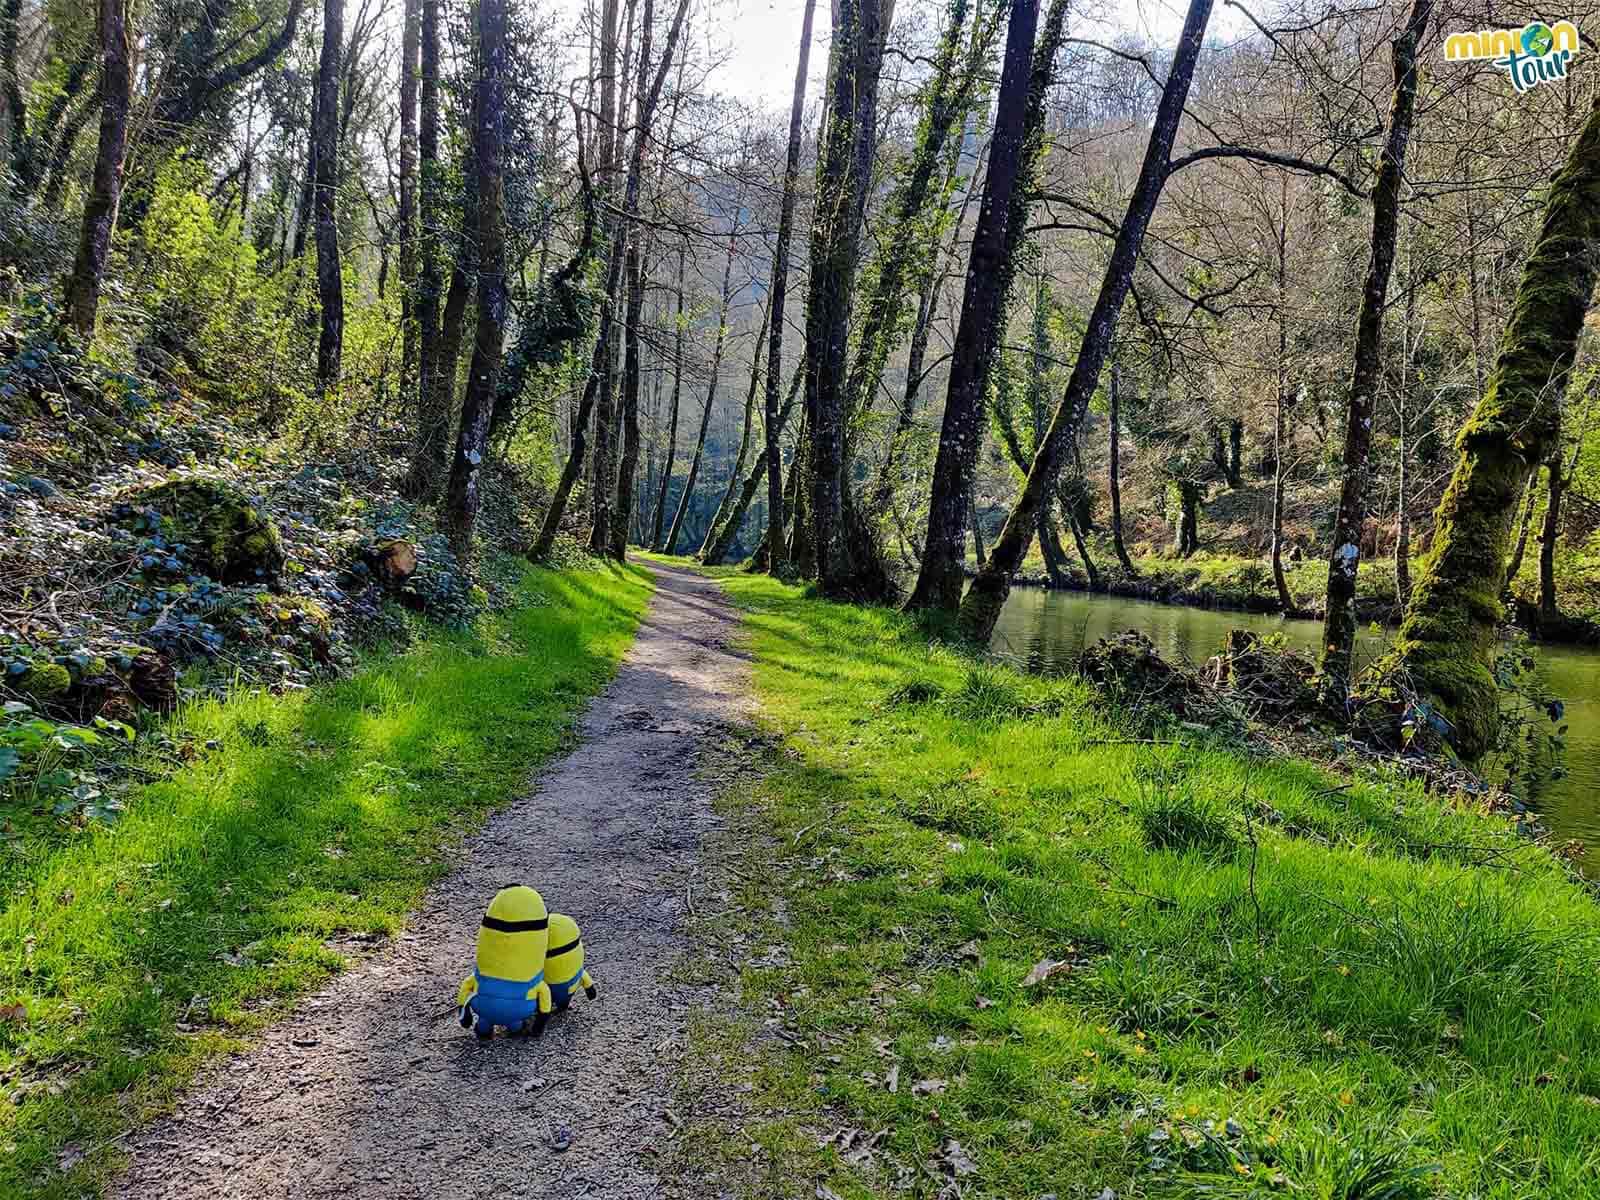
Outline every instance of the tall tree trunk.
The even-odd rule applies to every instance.
[[[603,373],[594,410],[592,481],[589,498],[591,510],[590,554],[606,555],[610,540],[610,521],[616,479],[614,389],[616,351],[614,325],[602,366]],[[617,117],[619,0],[603,0],[601,10],[600,63],[600,168],[598,176],[602,198],[609,212],[613,200],[621,140]],[[617,253],[621,253],[627,229],[613,220]],[[620,296],[609,295],[607,303],[619,304]]]
[[[763,446],[752,469],[726,517],[716,540],[703,555],[703,561],[708,565],[718,565],[725,561],[759,486],[767,479],[766,447]],[[803,364],[792,373],[788,394],[777,418],[780,434],[793,409],[803,375]],[[768,570],[764,564],[762,570]]]
[[[653,530],[649,545],[654,552],[661,550],[667,500],[676,454],[676,447],[682,385],[685,329],[684,294],[684,279],[687,249],[686,245],[680,250],[676,290],[676,311],[673,346],[673,383],[670,404],[665,465],[662,472],[653,521]]]
[[[421,0],[404,0],[402,42],[399,128],[398,231],[401,286],[402,357],[400,377],[402,396],[412,396],[417,379],[418,334],[416,306],[417,272],[417,166],[418,144],[417,113],[420,66]]]
[[[740,447],[723,496],[708,528],[698,555],[704,561],[707,553],[720,535],[722,525],[734,504],[747,465],[755,419],[755,398],[762,379],[761,360],[770,312],[770,304],[763,309],[757,335],[752,345],[749,383],[743,414]]]
[[[692,501],[710,421],[718,389],[722,360],[726,342],[728,311],[732,293],[732,271],[737,241],[739,214],[737,209],[730,231],[709,382],[695,449],[683,490],[664,547],[666,553],[672,554]]]
[[[444,217],[443,169],[439,159],[440,115],[440,30],[441,0],[421,0],[420,65],[419,197],[415,315],[417,330],[417,416],[409,476],[405,491],[417,499],[434,495],[444,477],[450,415],[441,395],[439,384],[440,307],[443,290],[440,231]]]
[[[99,140],[91,190],[84,209],[78,250],[66,290],[66,319],[86,342],[93,338],[101,286],[119,209],[132,87],[132,75],[124,0],[97,0],[96,27],[102,58]]]
[[[611,515],[610,555],[619,562],[625,560],[629,519],[633,508],[634,478],[637,471],[640,445],[639,406],[640,369],[640,322],[642,318],[644,284],[640,253],[634,238],[629,240],[625,270],[628,280],[623,375],[622,426],[623,442],[618,476],[616,502]],[[648,22],[651,6],[647,0],[644,11]]]
[[[858,266],[860,236],[877,130],[877,96],[884,46],[894,0],[838,0],[834,25],[827,129],[819,154],[806,311],[806,362],[805,401],[808,430],[808,513],[819,581],[827,594],[846,595],[852,583],[847,550],[844,481],[847,367],[851,300]]]
[[[1001,332],[1018,248],[1022,242],[1047,92],[1066,5],[1053,0],[1041,48],[1034,50],[1039,0],[1011,0],[1006,45],[989,164],[969,259],[962,310],[953,347],[943,422],[934,469],[927,528],[918,578],[906,608],[957,611],[964,581],[964,528],[982,435],[986,391]],[[1031,539],[1037,520],[1030,512],[1026,538]],[[984,567],[993,568],[994,553]]]
[[[317,151],[316,183],[314,204],[317,253],[317,272],[321,317],[317,364],[318,385],[324,392],[337,389],[340,383],[344,316],[344,305],[336,207],[339,178],[339,93],[340,63],[343,41],[343,0],[325,0],[323,36],[317,84],[319,98],[315,136]]]
[[[1370,258],[1358,316],[1342,465],[1342,481],[1329,565],[1321,660],[1322,692],[1327,704],[1342,710],[1347,699],[1357,627],[1356,596],[1363,527],[1369,491],[1370,451],[1377,393],[1382,379],[1382,330],[1387,291],[1395,254],[1405,160],[1415,113],[1419,47],[1431,10],[1432,0],[1413,0],[1405,29],[1391,47],[1394,85],[1388,128],[1373,195],[1373,227]]]
[[[1181,558],[1186,558],[1198,551],[1198,510],[1201,493],[1201,485],[1191,480],[1176,480],[1173,485],[1179,505],[1179,519],[1175,529],[1174,552]]]
[[[1506,597],[1510,599],[1510,590],[1521,569],[1530,532],[1533,514],[1535,510],[1538,473],[1536,468],[1529,475],[1523,501],[1517,541],[1506,571]]]
[[[1287,232],[1289,209],[1287,172],[1280,179],[1280,209],[1276,240],[1278,273],[1277,278],[1277,323],[1278,345],[1274,407],[1273,451],[1274,461],[1270,557],[1272,574],[1281,612],[1293,615],[1297,607],[1287,583],[1283,562],[1285,488],[1287,467],[1285,457],[1287,450],[1285,419],[1288,402],[1288,357]]]
[[[1172,144],[1181,119],[1213,0],[1192,0],[1157,110],[1139,177],[1120,226],[1067,388],[1053,415],[1043,444],[1037,448],[1020,496],[1006,522],[985,569],[979,572],[960,607],[959,620],[964,632],[975,641],[986,645],[1008,595],[1011,579],[1022,560],[1034,530],[1038,508],[1050,499],[1062,455],[1072,448],[1115,335],[1118,317],[1128,294],[1142,241],[1168,174]]]
[[[777,430],[779,377],[782,367],[782,347],[790,254],[803,136],[803,116],[816,0],[805,0],[790,118],[789,137],[773,269],[769,321],[768,365],[764,401],[766,456],[768,476],[768,568],[773,575],[783,575],[787,570],[781,452]]]
[[[34,169],[27,119],[26,100],[22,85],[18,59],[22,5],[20,0],[4,0],[0,7],[0,101],[4,102],[6,123],[4,145],[14,173],[25,191]]]
[[[1558,441],[1548,461],[1548,496],[1541,537],[1539,563],[1539,611],[1541,624],[1558,622],[1560,618],[1557,590],[1554,573],[1554,556],[1560,530],[1560,510],[1567,480],[1563,467],[1561,450]]]
[[[1081,562],[1082,562],[1090,591],[1100,591],[1100,582],[1099,573],[1086,540],[1081,522],[1075,514],[1067,513],[1066,518]],[[1047,527],[1050,525],[1047,506],[1044,511]],[[1054,537],[1054,529],[1049,528],[1050,535]]]
[[[480,503],[479,480],[487,448],[503,353],[508,297],[506,280],[503,159],[506,119],[505,95],[509,64],[507,0],[477,0],[478,72],[474,92],[474,207],[476,212],[475,253],[477,317],[473,352],[447,491],[445,519],[454,548],[463,562],[470,558],[473,532]]]
[[[1410,445],[1408,408],[1404,397],[1409,381],[1401,389],[1397,436],[1397,455],[1398,461],[1396,507],[1396,540],[1394,553],[1397,606],[1402,615],[1409,601],[1411,589],[1410,566],[1411,540],[1408,485]]]
[[[1123,533],[1120,479],[1120,368],[1113,364],[1109,392],[1109,489],[1111,506],[1113,545],[1120,564],[1131,579],[1138,574],[1126,549]]]
[[[1418,696],[1449,724],[1456,749],[1467,759],[1478,759],[1493,743],[1499,720],[1499,695],[1490,664],[1504,610],[1500,600],[1515,504],[1531,472],[1548,457],[1559,430],[1559,401],[1570,375],[1585,315],[1600,273],[1600,101],[1599,97],[1547,194],[1540,234],[1525,262],[1512,314],[1483,398],[1459,435],[1457,465],[1435,516],[1434,536],[1387,668],[1401,667]]]

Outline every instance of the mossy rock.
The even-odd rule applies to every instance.
[[[13,686],[24,695],[39,702],[46,702],[58,699],[71,689],[73,682],[71,674],[64,665],[46,662],[35,662],[16,679]]]
[[[286,559],[278,528],[244,493],[226,482],[212,479],[179,479],[135,492],[123,499],[140,509],[154,509],[163,519],[163,531],[170,541],[187,545],[189,559],[210,577],[224,583],[276,582]]]

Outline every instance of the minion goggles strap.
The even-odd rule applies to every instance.
[[[548,928],[548,918],[543,918],[534,920],[508,921],[496,917],[485,915],[481,921],[482,927],[506,933],[528,932],[544,930]]]

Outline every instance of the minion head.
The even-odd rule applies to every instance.
[[[480,975],[516,982],[532,981],[544,971],[549,932],[548,914],[544,901],[538,892],[526,886],[519,885],[502,889],[492,900],[482,921],[477,940],[476,967]]]
[[[584,953],[579,928],[571,916],[552,912],[549,916],[549,951],[546,962],[546,980],[553,986],[566,983],[579,977],[584,969]]]

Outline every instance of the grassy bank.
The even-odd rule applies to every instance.
[[[605,683],[630,641],[651,589],[642,570],[551,573],[529,569],[512,610],[457,632],[433,631],[405,654],[376,658],[345,682],[286,696],[249,695],[183,712],[176,720],[210,750],[192,766],[132,793],[124,816],[113,826],[9,840],[4,847],[7,890],[0,919],[0,1196],[76,1196],[90,1190],[114,1161],[117,1138],[132,1122],[163,1104],[205,1058],[227,1048],[333,973],[363,944],[396,930],[427,884],[447,869],[452,845],[489,811],[522,791],[530,769],[562,746],[576,709]]]
[[[1304,763],[1259,760],[1188,730],[1181,745],[1127,724],[1076,680],[1036,680],[931,647],[903,617],[817,602],[767,579],[728,575],[725,586],[746,610],[758,694],[787,747],[756,794],[731,801],[760,832],[741,876],[757,949],[745,955],[752,1040],[724,1053],[757,1082],[751,1109],[768,1115],[762,1131],[732,1149],[768,1162],[772,1193],[811,1197],[819,1181],[841,1196],[934,1194],[949,1180],[968,1198],[1233,1195],[1571,1197],[1600,1195],[1600,1063],[1591,1052],[1600,1033],[1600,908],[1553,858],[1500,819],[1394,781],[1364,780],[1345,787]],[[783,951],[758,952],[767,936],[786,943]]]

